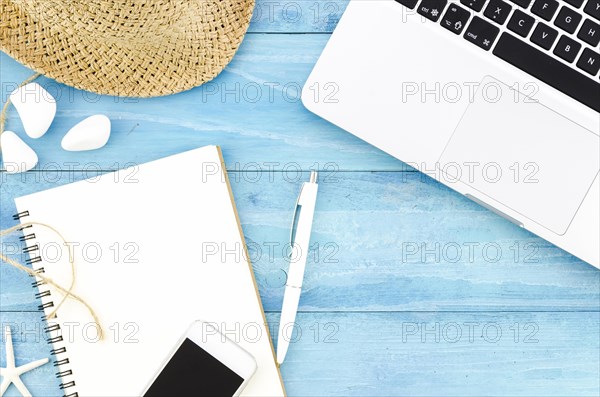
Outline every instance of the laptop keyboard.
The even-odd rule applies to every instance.
[[[460,3],[446,0],[395,0],[399,3],[455,34],[524,71],[593,109],[600,112],[600,52],[598,47],[600,42],[600,0],[509,0],[460,0]]]

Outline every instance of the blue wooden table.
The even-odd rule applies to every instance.
[[[360,395],[477,396],[519,395],[528,396],[569,395],[596,396],[600,395],[600,272],[552,245],[515,226],[303,109],[298,93],[346,6],[346,1],[258,1],[250,31],[233,62],[218,78],[202,87],[170,97],[140,100],[100,96],[75,90],[45,78],[39,80],[58,100],[58,114],[49,132],[39,140],[28,139],[13,108],[6,123],[37,151],[40,161],[36,170],[16,176],[0,172],[0,228],[13,226],[14,198],[134,163],[140,163],[204,145],[217,144],[222,147],[269,324],[278,324],[287,264],[284,251],[297,192],[311,169],[321,170],[321,185],[310,257],[298,320],[299,333],[281,370],[290,396]],[[0,323],[13,325],[17,364],[49,356],[30,278],[4,264],[0,265]],[[106,113],[113,122],[112,136],[106,148],[88,153],[67,153],[60,148],[61,137],[73,124],[94,113]],[[47,365],[23,377],[35,396],[61,395],[53,367]],[[0,53],[2,101],[31,71]],[[11,253],[18,244],[15,237],[2,240],[2,250]],[[6,364],[3,343],[0,364]],[[12,386],[7,395],[19,395]]]

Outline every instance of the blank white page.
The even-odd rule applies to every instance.
[[[61,371],[72,370],[73,374],[64,378],[63,382],[76,381],[76,386],[65,390],[67,395],[76,391],[81,396],[140,396],[191,322],[199,319],[216,324],[219,329],[253,355],[259,368],[242,395],[269,396],[284,395],[283,385],[274,358],[273,349],[252,270],[245,254],[245,245],[219,148],[209,146],[100,176],[15,199],[18,212],[30,211],[22,222],[34,221],[54,226],[68,241],[76,261],[76,280],[74,292],[84,298],[98,314],[106,335],[104,340],[96,341],[97,333],[88,312],[82,305],[69,298],[61,308],[55,321],[62,328],[49,336],[62,335],[64,341],[55,343],[55,348],[66,347],[67,353],[57,355],[56,359],[69,358],[69,363],[60,367]],[[35,225],[25,233],[35,233],[35,239],[27,241],[29,246],[39,244],[42,262],[34,264],[35,268],[43,267],[47,276],[66,287],[71,282],[67,250],[53,232]],[[52,295],[42,299],[43,303],[60,300],[61,295],[51,287]],[[50,289],[44,284],[40,291]]]

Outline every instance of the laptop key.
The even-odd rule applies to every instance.
[[[467,28],[463,37],[467,40],[473,43],[487,51],[491,48],[492,44],[499,33],[499,28],[477,16],[475,16]]]
[[[484,12],[485,16],[495,22],[501,25],[505,22],[512,8],[509,4],[501,0],[490,0]]]
[[[417,8],[417,12],[421,15],[431,20],[432,21],[437,22],[440,17],[443,10],[447,4],[449,0],[423,0]]]
[[[530,39],[532,42],[547,50],[551,48],[558,35],[558,31],[541,22],[537,24],[537,25]]]
[[[555,0],[536,0],[533,5],[531,9],[532,13],[546,20],[546,21],[550,21],[558,8],[559,3]]]
[[[554,24],[569,33],[574,33],[582,18],[580,14],[567,7],[563,6],[560,11],[554,22]]]
[[[600,25],[597,24],[589,19],[586,19],[582,25],[577,35],[578,38],[584,41],[588,44],[594,47],[598,46],[600,42]]]
[[[588,0],[584,8],[584,12],[590,15],[598,20],[600,20],[600,0]]]
[[[505,32],[500,37],[492,52],[500,58],[571,97],[600,113],[600,81],[592,79],[563,63],[510,34]]]
[[[418,1],[419,0],[395,0],[399,3],[410,9],[414,9]]]
[[[470,14],[467,10],[455,4],[451,4],[444,15],[441,22],[441,26],[449,30],[457,35],[461,33],[469,18]]]
[[[461,0],[461,4],[462,4],[472,9],[477,12],[481,11],[486,1],[487,0]]]
[[[534,18],[518,9],[513,13],[507,25],[507,28],[525,38],[528,35],[534,24],[535,20]]]
[[[585,48],[577,63],[577,67],[583,70],[592,75],[597,74],[600,69],[600,53],[595,52],[588,48]]]
[[[582,6],[584,0],[565,0],[566,2],[576,8],[578,8]]]
[[[553,52],[556,55],[568,62],[573,62],[575,59],[581,47],[581,44],[564,35],[562,35],[557,44]]]

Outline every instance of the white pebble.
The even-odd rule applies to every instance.
[[[104,146],[107,142],[110,136],[111,123],[108,117],[104,115],[94,115],[85,119],[71,128],[63,138],[61,143],[62,149],[69,151],[81,151],[98,149]]]
[[[39,138],[45,134],[49,128],[56,114],[56,102],[53,96],[37,83],[29,83],[13,91],[10,96],[10,100],[15,107],[22,121],[26,134],[30,137],[35,139]]]
[[[38,156],[21,138],[11,131],[4,131],[0,137],[0,143],[4,168],[8,174],[14,174],[28,171],[35,167],[38,161]]]

